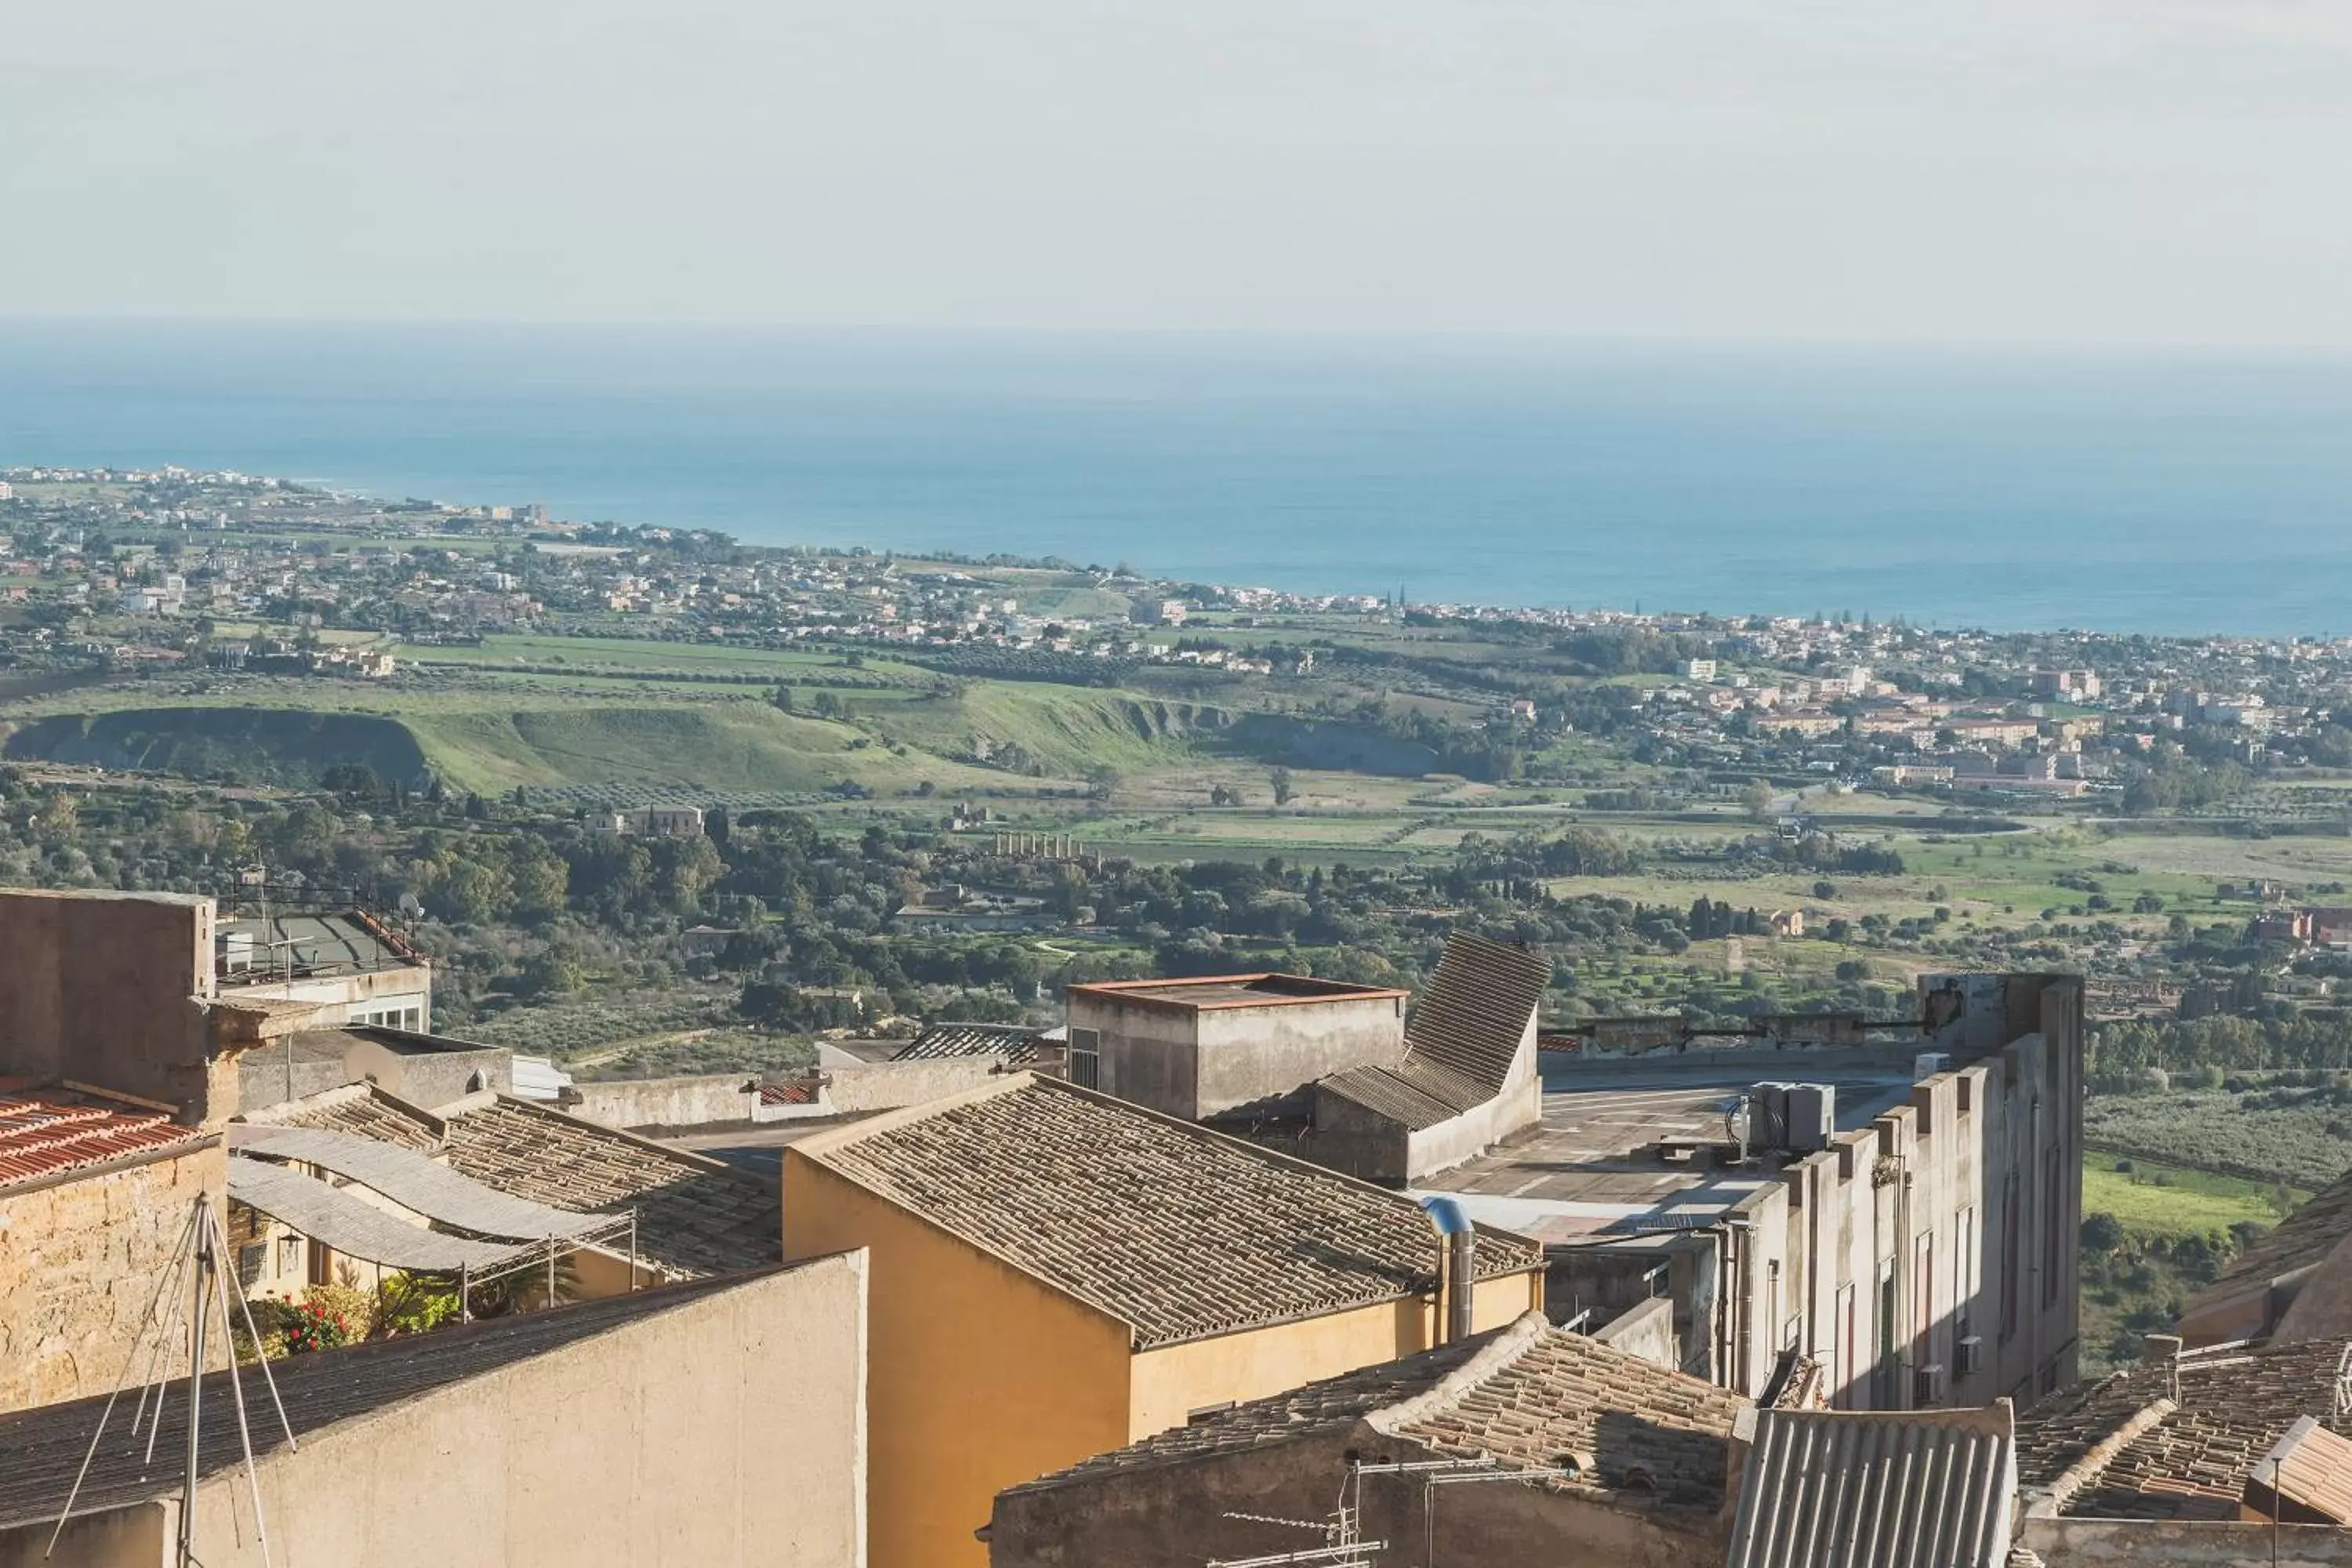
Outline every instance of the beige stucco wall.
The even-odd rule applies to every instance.
[[[343,1568],[579,1568],[591,1564],[859,1568],[866,1561],[862,1534],[865,1259],[853,1254],[775,1271],[380,1412],[319,1431],[262,1462],[260,1481],[276,1563]],[[215,1475],[199,1489],[197,1550],[207,1568],[258,1568],[262,1557],[251,1529],[241,1472]],[[84,1542],[77,1526],[57,1561],[150,1566],[156,1560]],[[117,1522],[100,1515],[92,1532]]]
[[[898,1109],[982,1087],[1008,1070],[1003,1058],[986,1056],[838,1066],[823,1068],[827,1084],[824,1093],[825,1108],[833,1115]]]
[[[1192,1411],[1224,1404],[1248,1401],[1431,1348],[1437,1330],[1435,1303],[1430,1298],[1417,1297],[1256,1330],[1162,1347],[1135,1355],[1126,1442],[1183,1424]],[[1474,1300],[1474,1332],[1500,1328],[1541,1307],[1541,1276],[1540,1272],[1483,1280]]]
[[[110,1392],[121,1382],[133,1347],[196,1196],[209,1194],[217,1206],[225,1184],[225,1152],[215,1142],[181,1155],[92,1173],[80,1173],[42,1186],[0,1191],[0,1412]]]
[[[869,1511],[872,1560],[877,1568],[981,1568],[987,1552],[971,1533],[988,1521],[995,1492],[1127,1442],[1131,1330],[788,1150],[783,1176],[783,1245],[789,1259],[865,1247],[872,1273]]]

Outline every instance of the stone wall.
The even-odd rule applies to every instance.
[[[570,1113],[604,1125],[623,1129],[679,1129],[787,1119],[782,1113],[823,1114],[824,1107],[763,1107],[759,1098],[756,1075],[740,1073],[574,1083],[578,1102],[566,1104]]]
[[[991,1056],[951,1058],[824,1068],[827,1085],[824,1097],[829,1114],[840,1114],[892,1110],[982,1087],[1010,1068],[1003,1058]]]
[[[2199,1522],[2061,1519],[2026,1519],[2021,1522],[2019,1543],[2034,1551],[2049,1568],[2132,1568],[2144,1564],[2166,1568],[2352,1568],[2352,1531],[2323,1526],[2289,1525],[2277,1528],[2260,1522]]]
[[[204,1193],[218,1206],[226,1177],[226,1154],[216,1142],[180,1155],[0,1191],[0,1412],[106,1393],[118,1386],[194,1200]]]

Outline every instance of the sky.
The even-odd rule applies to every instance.
[[[2352,4],[2330,0],[425,0],[359,7],[298,0],[20,0],[0,26],[0,315],[764,322],[819,325],[2352,347]]]

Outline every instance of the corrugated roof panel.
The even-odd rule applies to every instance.
[[[2001,1568],[2009,1549],[2017,1451],[2008,1408],[2004,1404],[1981,1410],[1865,1413],[1758,1410],[1728,1556],[1729,1568]]]

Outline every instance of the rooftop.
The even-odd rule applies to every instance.
[[[1538,1061],[1544,1085],[1542,1121],[1478,1158],[1428,1179],[1428,1186],[1461,1196],[1472,1218],[1505,1226],[1552,1245],[1704,1225],[1779,1175],[1769,1167],[1717,1167],[1705,1154],[1670,1163],[1654,1151],[1664,1141],[1717,1143],[1734,1142],[1730,1120],[1749,1086],[1763,1080],[1818,1081],[1836,1088],[1836,1124],[1841,1132],[1858,1129],[1909,1100],[1913,1082],[1908,1068],[1858,1063],[1855,1053],[1793,1049],[1771,1052],[1694,1050],[1654,1062],[1559,1060],[1555,1052]]]
[[[299,1440],[320,1429],[523,1361],[741,1282],[740,1279],[673,1286],[278,1361],[270,1364],[280,1396]],[[94,1397],[0,1415],[0,1531],[54,1520],[72,1486],[106,1400]],[[109,1431],[123,1436],[100,1447],[75,1508],[78,1515],[127,1506],[175,1493],[181,1485],[181,1464],[143,1464],[144,1443],[130,1442],[128,1404],[116,1409]],[[205,1378],[198,1464],[207,1476],[242,1464],[242,1452],[226,1371]],[[247,1371],[245,1390],[256,1458],[276,1451],[285,1441],[258,1379]],[[185,1398],[164,1399],[156,1451],[183,1456],[187,1434]]]
[[[2252,1286],[2262,1285],[2322,1264],[2352,1229],[2352,1173],[2348,1173],[2315,1194],[2274,1228],[2262,1236],[2231,1260],[2231,1264],[2184,1309],[2183,1317],[2193,1316],[2200,1303],[2238,1294]]]
[[[1084,1089],[1023,1073],[980,1089],[887,1114],[793,1144],[792,1156],[812,1160],[1131,1327],[1138,1350],[1421,1295],[1433,1289],[1439,1243],[1427,1215],[1405,1197]],[[1489,1232],[1477,1254],[1481,1279],[1539,1268],[1541,1251],[1519,1237]]]
[[[287,979],[364,973],[421,965],[425,962],[389,930],[363,913],[283,913],[263,918],[224,919],[215,924],[215,940],[219,982],[227,985],[257,984]],[[228,968],[230,953],[241,951],[249,958],[249,967]]]
[[[1493,942],[1458,931],[1448,937],[1441,963],[1406,1024],[1406,1055],[1395,1066],[1364,1066],[1345,1070],[1322,1081],[1324,1088],[1413,1131],[1433,1127],[1494,1098],[1506,1082],[1551,972],[1548,961],[1522,947]]]
[[[125,1160],[153,1158],[202,1143],[207,1135],[176,1121],[168,1109],[83,1089],[36,1084],[31,1079],[0,1077],[0,1189]]]
[[[2309,1416],[2337,1436],[2352,1436],[2352,1422],[2339,1392],[2339,1371],[2352,1356],[2352,1341],[2327,1338],[2246,1352],[2220,1347],[2147,1363],[2038,1404],[2019,1421],[2020,1485],[2030,1494],[2040,1492],[2062,1514],[2093,1518],[2235,1520],[2249,1474],[2302,1418]]]
[[[462,1174],[502,1193],[577,1214],[637,1211],[637,1252],[642,1258],[684,1277],[736,1272],[776,1261],[782,1254],[777,1193],[770,1184],[719,1161],[565,1115],[554,1110],[494,1093],[475,1094],[430,1114],[368,1085],[355,1084],[258,1112],[247,1119],[255,1123],[331,1129],[431,1153]]]
[[[1028,1026],[945,1022],[927,1026],[891,1057],[891,1060],[911,1060],[977,1056],[1002,1055],[1013,1061],[1024,1063],[1034,1060],[1039,1029]]]
[[[1048,1490],[1107,1475],[1279,1444],[1301,1436],[1344,1431],[1360,1422],[1446,1457],[1487,1459],[1513,1468],[1555,1468],[1570,1458],[1581,1472],[1562,1489],[1710,1511],[1722,1505],[1729,1440],[1745,1399],[1701,1380],[1661,1370],[1623,1351],[1549,1326],[1539,1313],[1529,1313],[1504,1330],[1223,1410],[1020,1487],[1015,1491]]]
[[[1728,1562],[1730,1568],[2001,1568],[2009,1554],[2015,1447],[2011,1415],[2005,1404],[1979,1409],[1881,1413],[1761,1409],[1749,1417],[1751,1451],[1745,1464]]]
[[[1411,993],[1401,989],[1371,986],[1274,972],[1182,978],[1089,983],[1067,986],[1067,994],[1181,1011],[1196,1011],[1351,1000],[1407,999]]]

